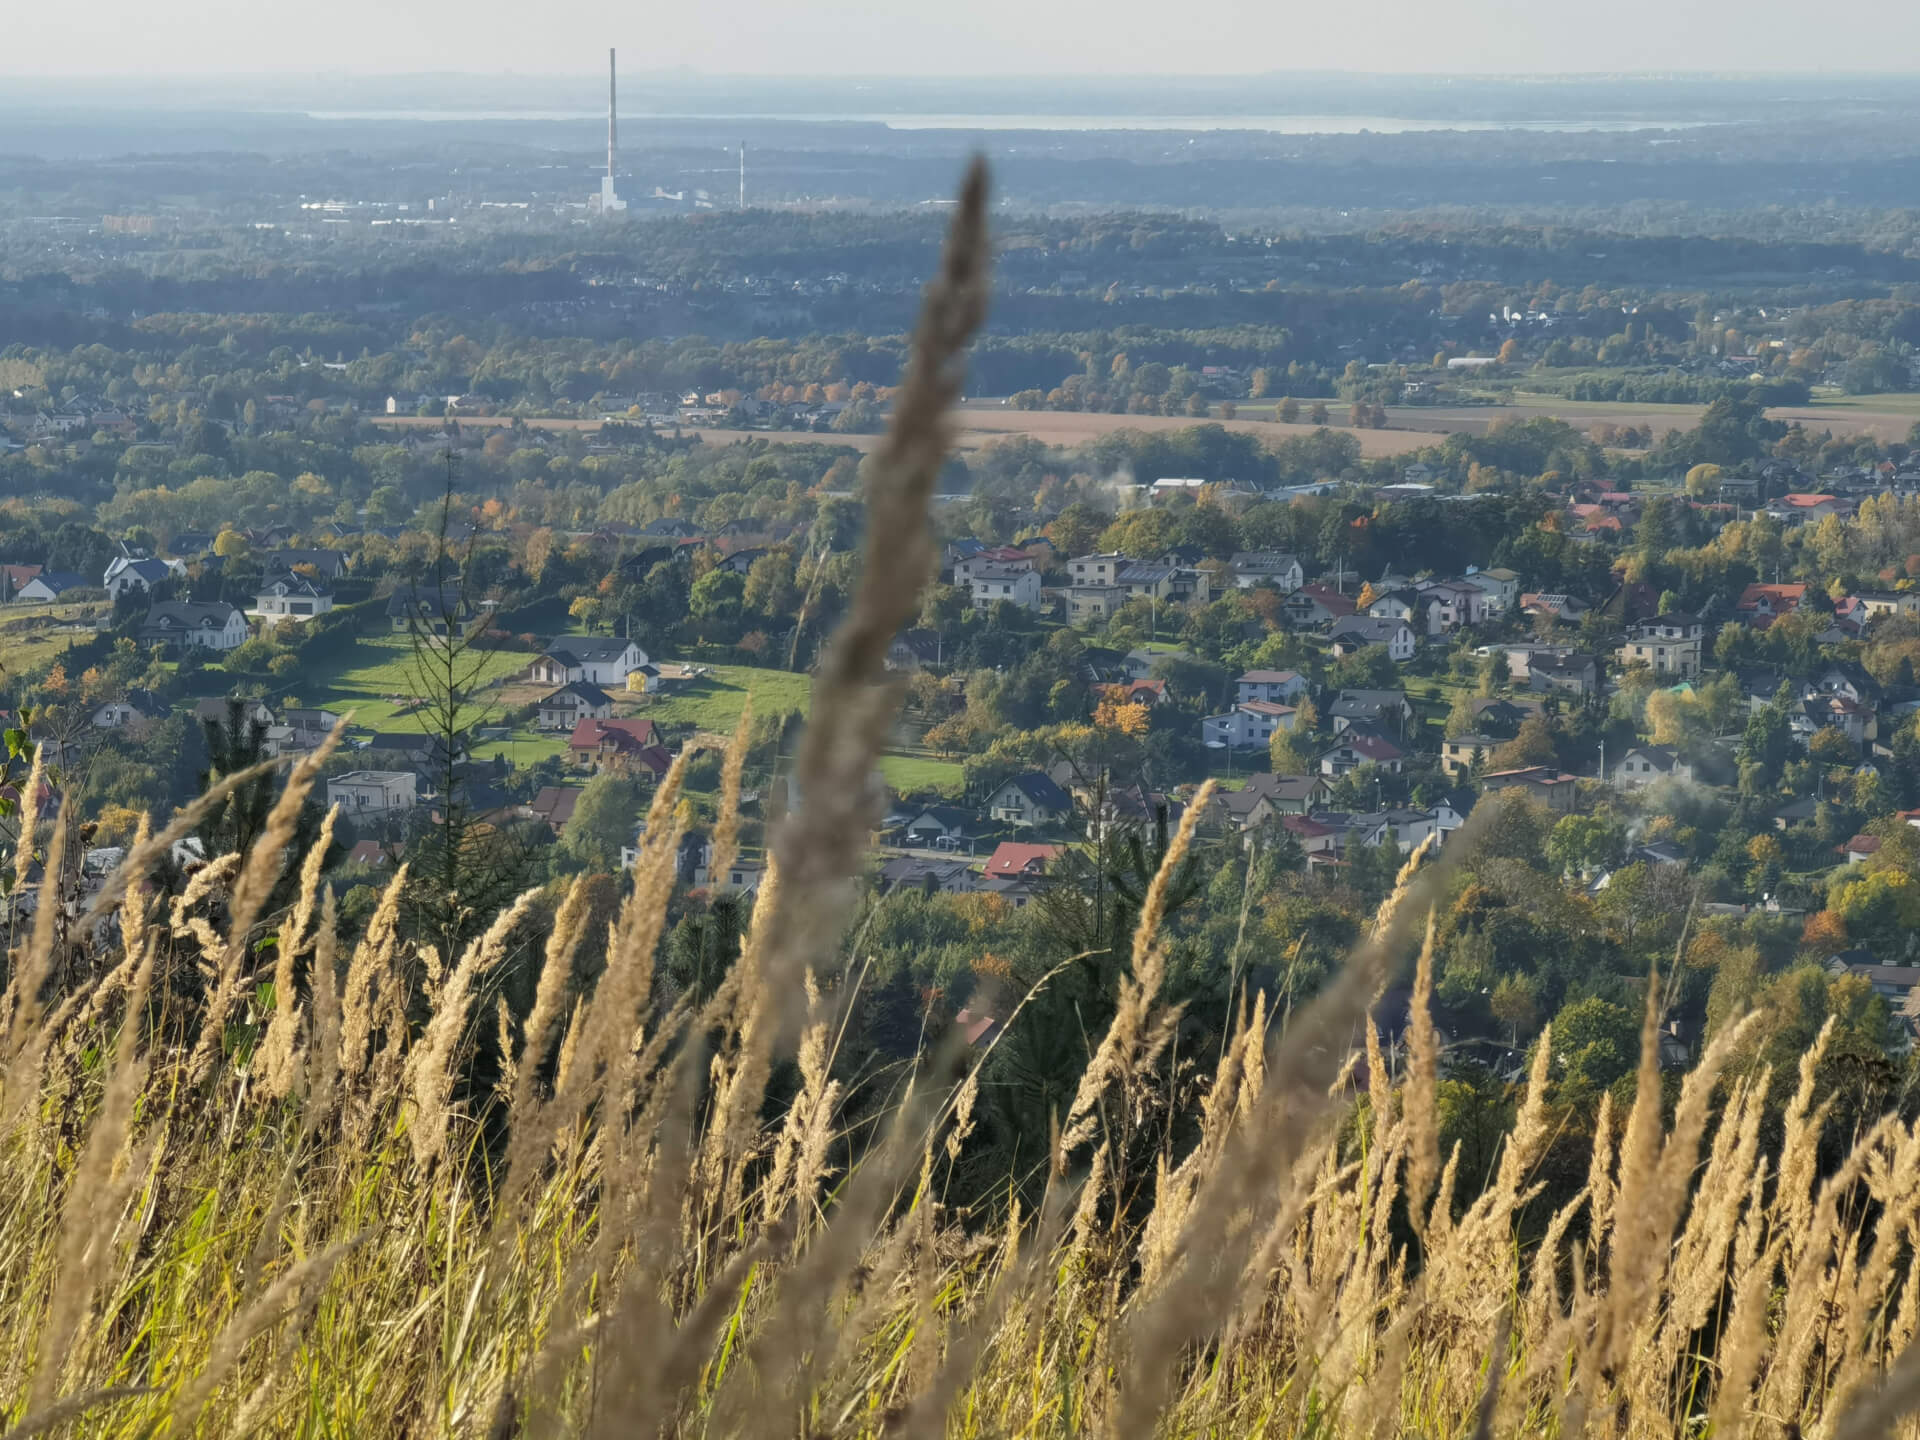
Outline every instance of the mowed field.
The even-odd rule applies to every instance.
[[[1655,435],[1696,426],[1705,407],[1696,404],[1578,401],[1557,396],[1517,392],[1511,405],[1388,408],[1388,429],[1352,429],[1336,422],[1329,427],[1355,434],[1367,458],[1389,458],[1431,446],[1450,433],[1483,434],[1496,422],[1554,416],[1586,432],[1601,423],[1650,427]],[[1053,446],[1072,448],[1118,431],[1166,432],[1208,423],[1273,441],[1314,432],[1314,425],[1277,423],[1269,401],[1239,403],[1235,419],[1016,410],[998,398],[977,398],[963,403],[956,412],[955,448],[971,451],[1009,436],[1028,436]],[[1920,414],[1920,393],[1861,397],[1823,396],[1804,406],[1778,407],[1769,412],[1774,418],[1839,435],[1869,434],[1881,442],[1905,439]],[[869,452],[879,444],[878,435],[842,435],[784,431],[743,431],[694,426],[684,432],[721,445],[753,440],[785,444],[828,444]],[[556,430],[595,430],[599,421],[532,418],[529,428]],[[386,428],[432,428],[444,422],[430,418],[381,416],[372,422]],[[462,426],[489,428],[511,423],[511,416],[463,418]],[[1334,422],[1345,417],[1346,404],[1328,401]]]

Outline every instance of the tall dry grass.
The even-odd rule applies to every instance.
[[[1817,1047],[1795,1077],[1780,1148],[1761,1143],[1771,1075],[1723,1076],[1741,1031],[1719,1037],[1666,1115],[1657,1066],[1658,985],[1650,985],[1641,1076],[1623,1120],[1603,1106],[1585,1185],[1526,1246],[1516,1239],[1550,1135],[1551,1036],[1542,1039],[1492,1182],[1468,1204],[1439,1138],[1437,1038],[1417,1013],[1397,1088],[1369,1011],[1387,977],[1411,961],[1422,1006],[1431,990],[1431,905],[1452,856],[1414,855],[1369,938],[1319,998],[1277,1023],[1257,996],[1244,1007],[1203,1104],[1197,1144],[1162,1159],[1145,1212],[1119,1192],[1131,1096],[1153,1075],[1178,1019],[1161,995],[1160,896],[1194,837],[1184,824],[1145,903],[1117,1013],[1055,1135],[1044,1201],[967,1229],[941,1207],[940,1176],[971,1142],[980,1068],[921,1067],[876,1141],[844,1169],[833,1055],[848,981],[830,972],[874,798],[866,785],[898,695],[879,660],[927,574],[926,509],[962,347],[984,308],[986,181],[976,169],[965,190],[890,440],[872,471],[870,560],[849,622],[823,668],[800,772],[807,805],[775,838],[767,884],[729,979],[700,1006],[657,999],[653,968],[673,873],[684,754],[663,783],[596,983],[575,970],[590,906],[576,884],[541,928],[524,896],[458,956],[406,943],[400,874],[346,956],[315,859],[284,854],[316,767],[299,766],[255,851],[214,861],[173,897],[154,889],[148,870],[190,813],[142,842],[81,922],[65,929],[56,879],[8,973],[0,1156],[0,1433],[112,1436],[1178,1435],[1883,1435],[1919,1403],[1920,1128],[1888,1118],[1859,1135],[1838,1171],[1820,1172]],[[521,951],[538,972],[524,1024],[492,996],[491,979]],[[262,914],[271,881],[298,858],[301,893],[282,915]],[[798,1088],[776,1113],[765,1106],[770,1074],[791,1057]],[[746,725],[726,745],[724,789],[737,797]],[[65,820],[46,837],[46,873],[57,877]]]

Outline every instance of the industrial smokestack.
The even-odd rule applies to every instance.
[[[746,207],[746,142],[742,141],[739,147],[739,208],[743,211]]]
[[[609,97],[606,172],[602,180],[597,203],[599,212],[604,215],[626,210],[626,202],[618,197],[615,186],[618,137],[617,114],[617,59],[615,49],[609,48]],[[597,202],[591,197],[588,204],[592,205]]]

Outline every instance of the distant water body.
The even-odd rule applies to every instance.
[[[930,113],[622,112],[622,121],[644,124],[649,121],[742,121],[807,124],[879,125],[897,131],[1021,131],[1044,132],[1155,131],[1205,132],[1252,131],[1293,135],[1400,134],[1453,131],[1591,132],[1620,133],[1698,128],[1714,122],[1634,118],[1527,120],[1469,120],[1367,115],[940,114]],[[309,118],[322,121],[391,122],[583,122],[604,119],[604,111],[423,109],[308,111]]]

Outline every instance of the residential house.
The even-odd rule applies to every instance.
[[[1266,584],[1287,594],[1299,589],[1305,580],[1303,568],[1298,556],[1280,552],[1262,551],[1235,553],[1230,561],[1236,588],[1246,589]]]
[[[1786,494],[1762,507],[1764,513],[1783,526],[1798,526],[1817,523],[1829,516],[1849,517],[1855,508],[1853,502],[1833,495],[1797,492]]]
[[[528,803],[528,807],[557,837],[563,833],[573,814],[582,791],[579,787],[565,786],[542,787]]]
[[[1470,702],[1469,708],[1477,732],[1503,738],[1512,738],[1526,720],[1543,713],[1543,702],[1531,699],[1512,699],[1504,697],[1481,697]]]
[[[1401,690],[1380,690],[1348,689],[1340,691],[1329,709],[1329,717],[1336,736],[1353,727],[1376,729],[1389,734],[1404,734],[1406,725],[1413,717],[1413,708]]]
[[[1913,990],[1920,985],[1920,966],[1880,964],[1870,950],[1854,948],[1829,956],[1825,963],[1826,969],[1834,974],[1855,976],[1866,980],[1875,992],[1889,1003],[1890,1008],[1898,1012],[1910,1002]]]
[[[1745,587],[1736,605],[1736,609],[1749,623],[1762,627],[1779,615],[1798,610],[1805,601],[1807,586],[1803,583],[1755,583]]]
[[[35,564],[0,565],[0,601],[9,601],[19,597],[21,589],[41,573],[43,567]]]
[[[1355,615],[1335,621],[1329,633],[1333,655],[1344,657],[1373,646],[1383,646],[1394,663],[1406,663],[1414,658],[1419,646],[1414,631],[1404,618],[1387,619]]]
[[[1316,856],[1334,856],[1345,833],[1309,815],[1286,814],[1280,817],[1279,824],[1281,829],[1293,837],[1311,863]]]
[[[404,582],[389,597],[386,612],[393,632],[410,633],[416,630],[432,636],[449,636],[469,629],[476,623],[477,613],[466,598],[463,587],[449,583],[438,587],[417,582]]]
[[[1006,780],[987,800],[987,812],[993,820],[1020,828],[1050,827],[1064,822],[1071,815],[1072,799],[1050,776],[1040,771],[1029,771]]]
[[[1820,730],[1831,727],[1839,731],[1854,747],[1860,747],[1878,736],[1877,716],[1873,707],[1843,695],[1815,691],[1805,697],[1798,708],[1789,712],[1789,724],[1794,737],[1802,744],[1808,744]]]
[[[625,686],[630,675],[650,662],[647,654],[634,640],[613,636],[563,636],[554,640],[543,655],[531,663],[528,674],[533,683],[563,686],[576,682],[584,682],[596,686]]]
[[[1369,602],[1365,611],[1366,616],[1388,620],[1397,620],[1411,623],[1421,609],[1420,596],[1417,589],[1409,586],[1385,591],[1377,594]]]
[[[269,573],[284,571],[311,576],[329,584],[344,578],[350,567],[350,556],[339,550],[316,548],[282,548],[268,552],[262,559],[263,569]],[[180,553],[178,549],[180,537],[176,537],[176,553]]]
[[[1120,571],[1115,583],[1133,599],[1146,598],[1161,603],[1182,603],[1190,600],[1204,605],[1211,599],[1211,581],[1206,571],[1174,564],[1137,562]]]
[[[1903,592],[1860,591],[1851,597],[1863,617],[1868,621],[1894,615],[1920,615],[1920,590]]]
[[[246,700],[239,698],[205,697],[195,702],[190,712],[195,723],[201,725],[216,724],[224,728],[233,725],[235,702],[239,704],[238,717],[240,725],[270,727],[279,723],[279,716],[271,707],[259,700]]]
[[[970,566],[969,584],[974,608],[984,610],[1001,601],[1029,611],[1040,609],[1042,588],[1040,574],[1029,564],[1023,567],[994,563],[976,563]]]
[[[1813,675],[1812,684],[1822,693],[1840,696],[1864,706],[1873,707],[1878,705],[1884,697],[1884,687],[1857,661],[1840,660],[1829,663]]]
[[[1133,563],[1122,551],[1094,553],[1071,558],[1066,566],[1074,587],[1111,587],[1117,584],[1118,575]]]
[[[537,729],[548,731],[573,731],[582,719],[605,719],[611,716],[612,698],[604,690],[588,681],[574,681],[563,686],[539,700],[536,713]]]
[[[1183,650],[1159,652],[1137,647],[1126,652],[1120,665],[1120,675],[1129,681],[1150,677],[1163,660],[1192,660],[1192,653]]]
[[[1529,665],[1528,684],[1536,692],[1564,693],[1584,697],[1597,694],[1599,689],[1599,669],[1594,656],[1573,652],[1559,655],[1536,655]]]
[[[331,611],[334,606],[333,593],[326,582],[291,572],[265,578],[256,593],[254,611],[268,621],[276,623],[284,619],[306,619]]]
[[[1818,810],[1818,800],[1813,797],[1801,797],[1783,804],[1774,811],[1772,818],[1776,830],[1783,832],[1814,823]]]
[[[978,823],[973,814],[959,807],[933,806],[922,809],[903,828],[902,834],[905,845],[921,848],[952,849],[969,848]]]
[[[422,730],[378,732],[357,745],[362,752],[394,757],[403,760],[417,771],[428,775],[443,774],[450,769],[458,770],[469,762],[470,754],[463,740],[455,738],[450,754],[447,739],[440,735],[431,735]]]
[[[979,879],[966,860],[907,856],[899,856],[884,861],[874,876],[875,889],[883,895],[895,891],[931,891],[944,894],[966,894],[976,892]]]
[[[1483,605],[1485,614],[1491,616],[1504,615],[1518,604],[1520,578],[1514,571],[1501,567],[1484,570],[1470,570],[1464,577],[1464,582],[1482,591],[1485,598]]]
[[[617,769],[659,776],[665,773],[671,761],[654,721],[644,719],[587,718],[578,721],[568,741],[568,747],[576,768],[587,770]]]
[[[357,770],[330,777],[327,781],[327,800],[330,807],[337,806],[350,818],[392,815],[413,809],[418,803],[416,774],[410,771]]]
[[[1523,613],[1536,618],[1549,618],[1556,621],[1574,623],[1583,617],[1590,607],[1575,596],[1557,592],[1524,593],[1520,597],[1520,608]]]
[[[943,637],[938,630],[927,628],[913,628],[900,632],[889,647],[884,663],[890,671],[914,671],[928,665],[943,664]]]
[[[1615,766],[1611,780],[1617,789],[1637,788],[1664,779],[1693,780],[1693,767],[1668,747],[1649,745],[1628,750]]]
[[[1645,664],[1657,675],[1691,678],[1701,674],[1705,647],[1706,625],[1696,616],[1682,612],[1672,612],[1634,626],[1615,654],[1621,665]]]
[[[1242,749],[1267,746],[1276,732],[1293,730],[1297,714],[1296,707],[1265,701],[1248,701],[1237,704],[1232,710],[1219,715],[1205,717],[1202,722],[1202,742],[1207,745]]]
[[[1424,617],[1425,634],[1430,638],[1449,634],[1463,627],[1479,625],[1488,617],[1487,594],[1479,588],[1463,580],[1441,580],[1426,583],[1418,588],[1419,615]]]
[[[113,558],[105,570],[102,586],[116,603],[125,595],[131,593],[149,593],[175,576],[177,572],[165,561],[151,558],[133,558],[124,555]]]
[[[247,640],[249,633],[244,613],[223,602],[193,602],[177,601],[153,604],[138,632],[140,643],[198,647],[222,653],[235,649]]]
[[[1309,688],[1305,677],[1295,671],[1249,670],[1241,675],[1236,682],[1236,698],[1237,702],[1260,701],[1289,704],[1298,700]]]
[[[1154,826],[1164,813],[1170,826],[1177,826],[1184,811],[1184,806],[1163,793],[1149,790],[1143,785],[1137,783],[1130,785],[1118,785],[1098,795],[1089,806],[1090,813],[1086,828],[1089,839],[1099,844],[1113,830],[1125,828],[1136,829]]]
[[[1105,684],[1098,687],[1098,693],[1101,699],[1119,704],[1135,704],[1152,707],[1166,703],[1168,699],[1167,682],[1162,678],[1150,678]]]
[[[1297,628],[1315,627],[1354,613],[1354,602],[1327,586],[1309,583],[1298,588],[1281,602],[1281,612],[1289,624]]]
[[[1836,847],[1834,852],[1843,855],[1848,865],[1855,865],[1863,863],[1879,853],[1883,843],[1879,837],[1865,834],[1857,834]]]
[[[1238,791],[1216,791],[1216,800],[1224,819],[1244,829],[1255,827],[1268,817],[1305,815],[1324,802],[1330,788],[1322,775],[1278,775],[1261,771],[1250,776]]]
[[[1117,586],[1074,586],[1067,590],[1067,619],[1074,624],[1107,619],[1123,607],[1128,597],[1126,591]]]
[[[92,724],[99,729],[139,735],[154,721],[163,718],[170,713],[169,707],[149,690],[137,687],[128,689],[122,698],[104,703],[96,707],[91,718]]]
[[[1577,804],[1577,777],[1548,766],[1534,766],[1485,774],[1480,779],[1480,788],[1485,795],[1509,789],[1519,789],[1554,813],[1560,814],[1571,813]]]
[[[987,861],[984,873],[989,879],[1034,879],[1043,876],[1048,865],[1062,853],[1063,847],[1056,844],[1009,842],[1001,842]]]
[[[953,562],[954,586],[964,589],[970,588],[974,579],[982,569],[991,568],[1002,570],[1033,571],[1037,575],[1038,569],[1032,556],[1025,551],[1011,546],[979,549]]]
[[[1365,764],[1375,765],[1397,775],[1403,769],[1405,754],[1390,741],[1378,735],[1349,730],[1340,742],[1320,756],[1319,767],[1323,775],[1340,777]]]
[[[90,583],[82,576],[72,572],[59,572],[42,570],[16,590],[15,598],[24,602],[51,603],[72,591],[87,588]]]
[[[1505,740],[1478,732],[1444,738],[1442,744],[1440,766],[1443,773],[1457,779],[1467,775],[1476,764],[1485,764]]]
[[[358,840],[349,851],[345,861],[346,865],[373,869],[387,869],[392,863],[392,858],[387,847],[376,839]]]

